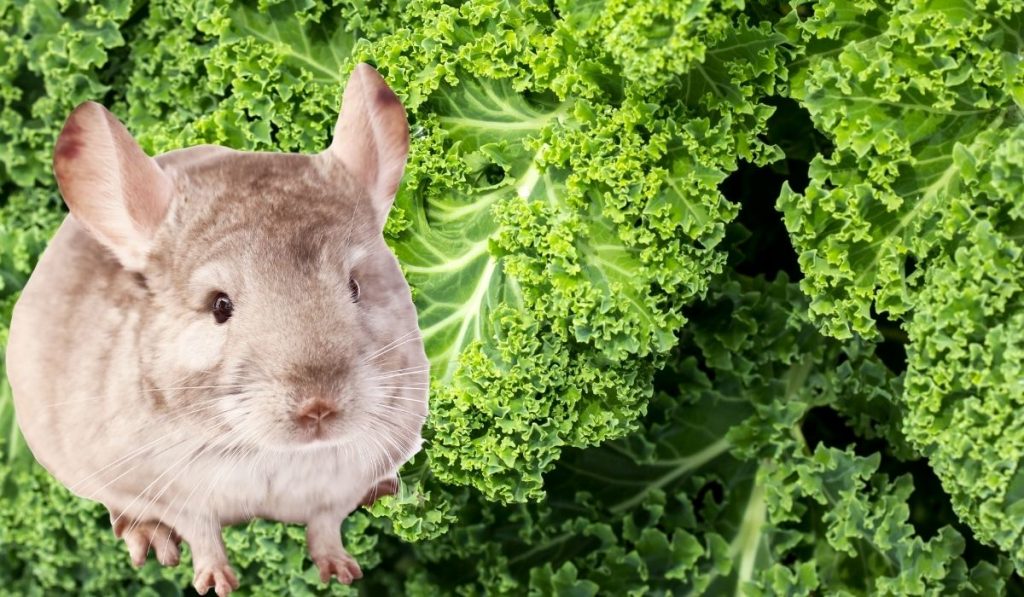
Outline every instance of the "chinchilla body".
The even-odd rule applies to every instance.
[[[375,71],[360,64],[349,83],[331,147],[316,155],[237,151],[212,145],[180,149],[150,159],[114,117],[96,104],[84,104],[73,112],[57,142],[53,167],[70,212],[41,257],[14,310],[6,362],[19,426],[36,460],[76,495],[103,503],[110,511],[114,532],[125,539],[134,562],[140,566],[151,547],[163,564],[176,565],[180,539],[192,546],[197,590],[227,594],[238,585],[224,553],[220,527],[255,518],[306,524],[311,555],[323,578],[351,582],[362,573],[342,547],[339,526],[351,510],[397,488],[396,470],[421,448],[420,432],[427,413],[429,367],[408,285],[381,232],[405,161],[408,139],[404,111]]]

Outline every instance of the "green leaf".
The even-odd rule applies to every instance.
[[[917,303],[914,292],[919,274],[907,274],[909,261],[924,269],[936,253],[948,251],[948,232],[959,223],[959,214],[978,200],[977,167],[968,155],[983,155],[1017,124],[1019,111],[1008,83],[1021,75],[1005,71],[1004,53],[1020,53],[1024,16],[1014,4],[993,2],[994,11],[965,2],[883,2],[851,3],[840,0],[816,3],[813,16],[802,20],[791,13],[790,32],[808,45],[792,70],[791,94],[807,108],[816,125],[836,146],[832,155],[815,157],[811,165],[811,185],[802,195],[785,188],[778,200],[806,276],[800,286],[812,297],[811,311],[825,332],[840,338],[875,333],[870,309],[897,317],[911,312]]]

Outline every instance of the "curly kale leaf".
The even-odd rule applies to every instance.
[[[800,286],[811,298],[811,312],[824,331],[837,337],[875,334],[872,309],[898,317],[910,312],[921,302],[915,293],[924,270],[941,254],[951,254],[947,233],[963,210],[985,200],[985,191],[972,182],[978,171],[985,169],[984,150],[1005,140],[1021,118],[1024,78],[1021,62],[1024,5],[1011,1],[954,2],[870,1],[827,0],[813,4],[813,16],[799,17],[800,10],[790,13],[786,28],[800,55],[792,64],[790,95],[805,105],[818,129],[836,146],[830,156],[816,156],[811,165],[811,184],[802,195],[784,188],[779,201],[805,276]]]
[[[873,310],[901,320],[907,331],[908,370],[902,400],[905,433],[911,445],[925,455],[950,494],[953,508],[981,539],[1008,551],[1019,569],[1024,563],[1018,467],[1024,453],[1016,416],[1022,397],[1018,365],[1020,322],[1024,309],[1020,296],[1024,136],[1021,56],[1024,7],[1014,2],[884,2],[850,3],[840,1],[815,3],[813,17],[790,17],[789,34],[804,45],[803,56],[794,63],[791,93],[807,107],[817,127],[836,145],[833,154],[811,162],[811,184],[802,196],[785,189],[779,200],[806,276],[801,285],[811,298],[811,312],[824,331],[838,337],[875,334]]]
[[[742,158],[761,163],[776,158],[778,153],[757,138],[772,110],[757,101],[783,75],[779,46],[783,39],[766,26],[727,27],[728,13],[703,12],[672,35],[699,32],[701,40],[668,67],[652,52],[649,67],[661,71],[664,85],[654,86],[620,34],[662,9],[660,4],[566,3],[555,18],[545,3],[465,3],[458,8],[426,1],[413,4],[401,20],[406,27],[363,48],[414,108],[414,146],[405,182],[396,203],[410,221],[392,243],[413,287],[435,376],[429,452],[433,473],[446,483],[474,485],[492,499],[520,501],[541,496],[542,478],[564,447],[591,445],[632,431],[650,396],[652,375],[686,321],[680,309],[705,293],[710,275],[722,271],[724,226],[738,211],[716,187]]]
[[[878,362],[862,341],[841,343],[820,336],[805,314],[806,300],[784,276],[772,283],[749,279],[721,281],[689,311],[693,317],[660,380],[640,432],[593,448],[566,450],[546,479],[547,496],[539,502],[501,506],[460,488],[449,533],[410,546],[414,557],[405,563],[405,583],[392,588],[414,594],[476,594],[483,590],[504,594],[734,594],[757,595],[876,594],[1000,594],[1012,567],[1001,557],[968,563],[964,555],[967,539],[949,524],[925,536],[915,527],[914,479],[910,472],[890,474],[892,455],[855,444],[843,447],[804,437],[819,409],[832,409],[849,421],[866,413],[860,406],[871,397],[896,402],[899,385],[891,373],[877,376]]]
[[[992,201],[963,210],[951,239],[956,249],[928,269],[918,305],[907,327],[909,338],[905,401],[910,411],[905,426],[909,439],[926,454],[951,496],[954,510],[973,527],[979,538],[1008,551],[1019,569],[1024,568],[1024,475],[1020,466],[1024,459],[1024,368],[1024,223],[1024,125],[1020,125],[1007,137],[991,135],[992,144],[978,154],[989,162],[972,182]]]

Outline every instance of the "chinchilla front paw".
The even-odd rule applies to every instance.
[[[111,514],[115,536],[122,538],[128,549],[132,564],[137,567],[143,566],[151,549],[155,552],[158,562],[165,566],[177,566],[180,560],[180,547],[181,537],[175,530],[159,521],[149,521],[143,522],[131,521],[121,516]]]
[[[218,597],[225,597],[239,587],[239,582],[234,572],[227,561],[202,562],[197,560],[195,564],[195,572],[192,585],[201,596],[205,594],[213,587]]]
[[[319,569],[321,582],[328,583],[333,575],[343,584],[350,584],[364,575],[355,559],[345,550],[340,530],[341,519],[326,516],[312,519],[307,526],[307,544],[309,549],[310,557]]]
[[[344,584],[350,584],[364,575],[355,559],[342,548],[325,554],[311,556],[319,569],[321,582],[329,582],[332,576],[336,576],[339,581]]]

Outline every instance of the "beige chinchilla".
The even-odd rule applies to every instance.
[[[224,595],[239,587],[222,542],[221,527],[259,518],[306,525],[310,555],[325,582],[335,575],[344,584],[362,576],[358,565],[342,546],[340,524],[355,508],[397,488],[396,469],[419,450],[427,406],[429,368],[409,287],[381,233],[407,160],[408,124],[402,104],[372,67],[360,63],[347,82],[332,144],[318,155],[248,152],[208,145],[177,150],[150,158],[112,114],[97,103],[85,102],[71,113],[55,145],[54,172],[70,213],[46,249],[14,310],[6,359],[18,423],[36,459],[76,495],[103,503],[109,509],[114,533],[125,540],[134,565],[143,565],[151,547],[161,564],[177,565],[181,540],[191,546],[196,590]]]

